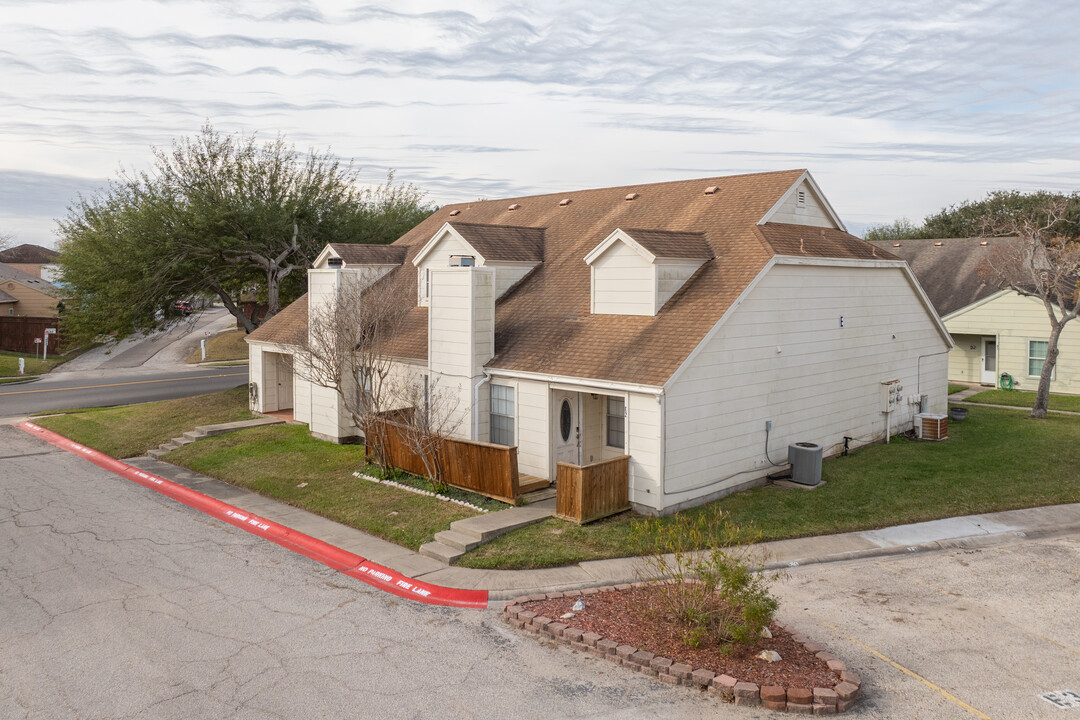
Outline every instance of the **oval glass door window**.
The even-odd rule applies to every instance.
[[[572,414],[569,401],[564,399],[561,406],[560,415],[560,430],[563,442],[568,441],[571,432],[572,420]]]

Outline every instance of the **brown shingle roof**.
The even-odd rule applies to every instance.
[[[5,280],[13,280],[20,283],[25,286],[59,299],[65,297],[63,291],[53,284],[34,275],[30,274],[6,264],[0,262],[0,279]]]
[[[363,265],[367,264],[384,265],[399,265],[404,262],[406,255],[406,248],[396,245],[370,244],[330,243],[330,247],[342,258],[347,265]]]
[[[544,239],[545,233],[543,228],[502,225],[490,225],[460,222],[452,222],[451,226],[478,252],[488,261],[542,262],[544,258]]]
[[[282,344],[287,345],[298,345],[303,342],[307,333],[308,323],[308,308],[307,293],[284,308],[276,315],[271,318],[246,337],[247,340]]]
[[[705,260],[710,259],[714,256],[712,251],[706,242],[704,233],[698,232],[680,232],[638,229],[624,229],[625,232],[646,249],[658,258],[700,259]]]
[[[52,263],[58,254],[57,251],[37,245],[25,243],[0,252],[0,263],[45,264]]]
[[[898,260],[897,256],[857,237],[836,229],[793,225],[768,222],[758,228],[762,236],[776,254],[815,257],[838,257],[864,259],[877,259]]]
[[[444,224],[521,227],[543,232],[543,262],[496,303],[495,355],[487,366],[492,368],[662,386],[767,263],[792,237],[812,240],[814,254],[847,258],[889,257],[841,231],[827,231],[823,242],[819,228],[760,229],[755,225],[805,172],[787,171],[601,189],[444,206],[394,244],[409,249],[405,264],[391,272],[406,274],[402,300],[411,307],[406,324],[392,352],[395,356],[422,359],[427,357],[427,308],[416,306],[416,267],[410,262]],[[702,238],[710,258],[656,316],[598,315],[590,314],[590,269],[583,258],[617,228],[643,228],[655,233],[651,240],[679,238],[678,247],[690,247],[690,238]],[[703,188],[714,185],[720,189],[714,194],[704,195]],[[634,192],[638,195],[632,202],[624,199]]]
[[[9,303],[18,302],[18,299],[5,292],[2,290],[0,290],[0,303]]]
[[[940,316],[945,316],[998,292],[1002,288],[995,284],[988,284],[980,275],[979,268],[983,259],[996,249],[1019,242],[1019,238],[972,238],[922,239],[909,239],[896,242],[892,241],[876,241],[871,244],[879,248],[883,248],[907,261],[913,272]]]

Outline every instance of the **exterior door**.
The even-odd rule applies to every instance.
[[[983,384],[987,384],[996,385],[997,377],[997,355],[996,338],[983,338],[982,343],[982,351],[980,381]]]
[[[580,464],[580,443],[581,439],[580,424],[580,410],[578,393],[563,391],[557,391],[554,395],[554,418],[555,456],[556,462],[563,462],[573,464]]]
[[[277,354],[277,410],[293,409],[293,355]]]

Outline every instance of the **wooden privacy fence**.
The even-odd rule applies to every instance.
[[[58,328],[58,334],[49,336],[49,353],[59,353],[61,349],[60,332],[57,318],[32,317],[28,316],[0,316],[0,350],[30,354],[35,354],[34,338],[44,338],[44,329],[49,328]],[[38,352],[41,353],[41,345],[37,345]]]
[[[440,450],[444,481],[451,485],[515,505],[520,502],[520,492],[517,456],[517,448],[487,443],[452,439],[443,440]],[[424,477],[428,474],[422,459],[408,447],[402,426],[392,422],[375,423],[372,433],[385,433],[385,447],[390,465]]]
[[[591,522],[629,509],[628,492],[629,455],[624,455],[584,466],[579,466],[561,462],[557,463],[556,513],[558,517],[581,524]]]

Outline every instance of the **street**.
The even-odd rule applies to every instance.
[[[759,709],[728,706],[686,688],[670,687],[579,653],[544,645],[505,626],[495,611],[459,610],[405,602],[128,482],[7,425],[0,430],[0,718],[614,718],[787,717]],[[840,655],[864,679],[864,697],[848,716],[862,718],[1058,718],[1061,711],[1036,695],[1080,686],[1080,629],[1076,624],[1080,537],[1026,540],[987,549],[916,554],[794,568],[777,592],[782,601],[779,618]]]

